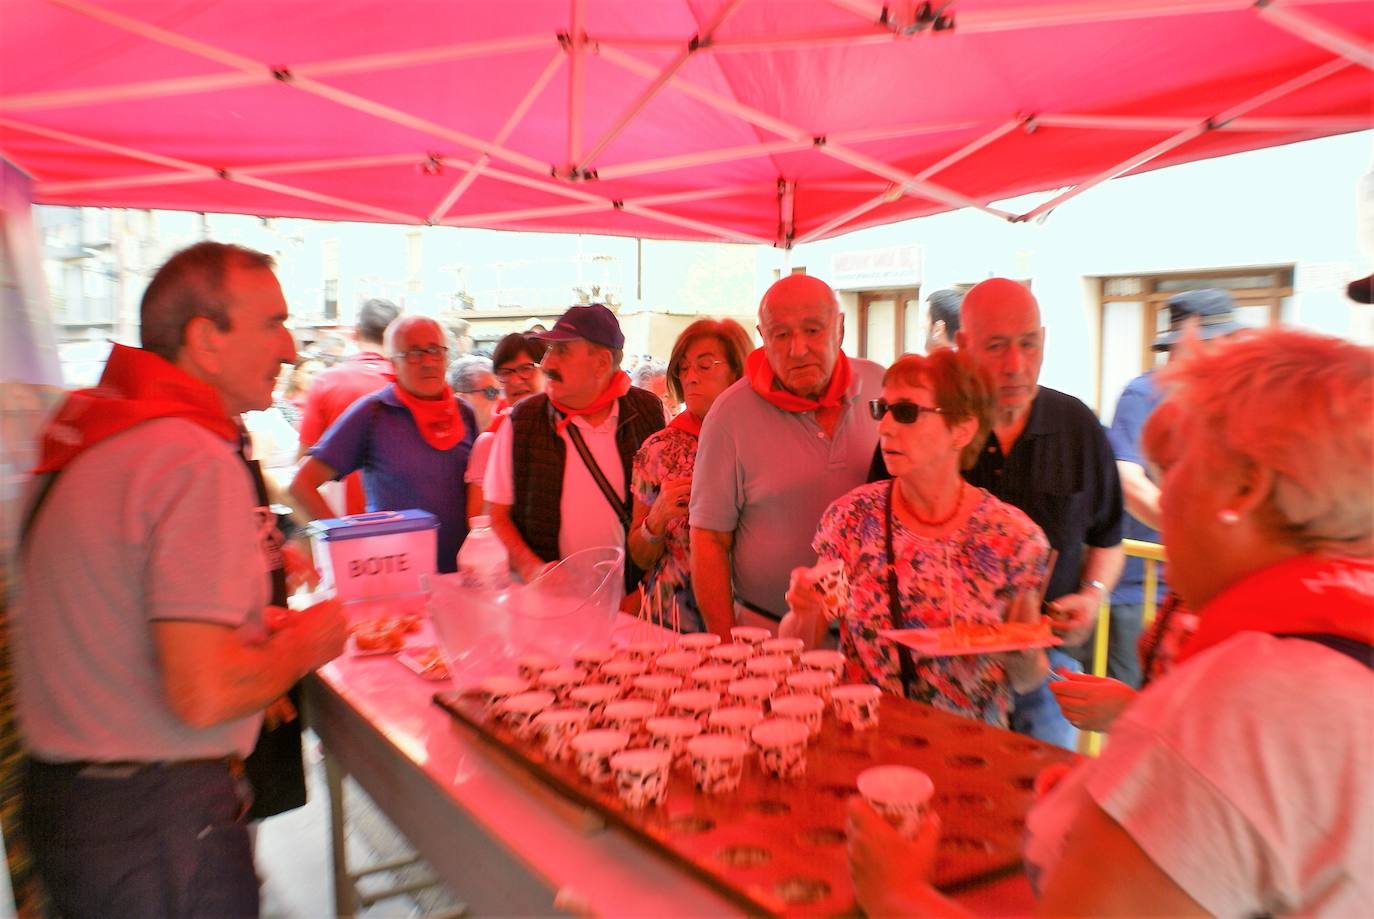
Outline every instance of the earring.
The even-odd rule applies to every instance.
[[[1226,509],[1218,512],[1217,519],[1220,523],[1227,525],[1233,525],[1239,522],[1240,516],[1235,510]]]

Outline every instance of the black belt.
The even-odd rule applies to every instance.
[[[782,617],[768,610],[751,603],[736,595],[736,602],[746,609],[756,614],[779,623]]]

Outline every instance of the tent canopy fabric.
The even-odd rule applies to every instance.
[[[4,0],[0,12],[0,155],[31,175],[39,203],[230,212],[260,215],[735,241],[787,246],[874,225],[966,206],[1012,221],[1033,218],[1118,175],[1229,153],[1374,127],[1374,4],[1364,0],[967,0],[458,0]],[[989,203],[1042,189],[1059,192],[1028,213],[1012,214]]]

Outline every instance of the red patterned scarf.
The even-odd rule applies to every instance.
[[[423,438],[430,447],[440,451],[447,451],[460,442],[465,432],[463,420],[451,388],[447,384],[437,399],[421,399],[408,392],[399,385],[392,385],[397,397],[410,411]]]
[[[582,408],[570,408],[550,398],[550,402],[563,417],[557,421],[556,428],[559,433],[563,432],[574,416],[595,414],[600,411],[607,408],[614,402],[628,393],[631,383],[629,375],[623,371],[617,371],[600,394],[589,405]]]
[[[781,386],[778,382],[764,350],[760,347],[746,357],[745,373],[753,390],[772,405],[784,411],[799,413],[813,411],[817,412],[817,419],[827,430],[837,417],[842,406],[842,398],[847,392],[852,381],[852,368],[846,355],[842,351],[838,354],[827,389],[818,400],[795,395]]]

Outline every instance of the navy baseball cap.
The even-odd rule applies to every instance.
[[[581,339],[615,350],[622,350],[624,346],[624,336],[616,317],[607,307],[601,304],[592,304],[571,307],[559,318],[552,329],[544,332],[532,334],[526,337],[549,342],[563,342]]]
[[[1230,334],[1245,327],[1235,320],[1233,299],[1227,291],[1219,289],[1202,289],[1180,292],[1169,299],[1170,319],[1169,329],[1159,334],[1151,346],[1154,351],[1168,350],[1182,338],[1185,325],[1190,319],[1197,319],[1197,334],[1200,339],[1205,340]]]

